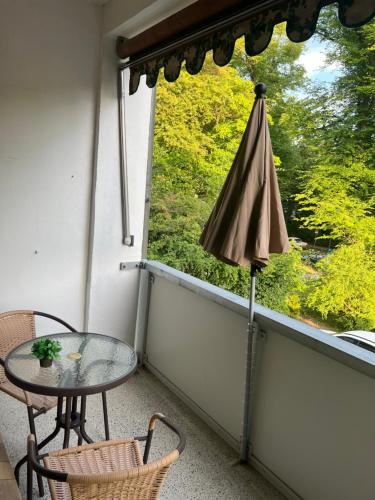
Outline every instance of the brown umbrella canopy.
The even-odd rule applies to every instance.
[[[272,149],[267,120],[264,96],[265,88],[264,84],[258,84],[255,89],[257,96],[245,131],[240,146],[221,192],[200,238],[200,243],[207,251],[226,263],[245,266],[251,264],[262,267],[268,264],[270,253],[283,253],[288,251],[289,244],[272,153]]]

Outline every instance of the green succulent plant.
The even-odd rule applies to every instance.
[[[52,340],[48,339],[43,339],[43,338],[33,343],[32,348],[32,354],[39,359],[48,359],[52,360],[60,358],[59,352],[61,351],[62,347],[59,341]]]

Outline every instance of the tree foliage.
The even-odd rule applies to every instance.
[[[238,67],[238,62],[224,68],[217,67],[209,57],[201,74],[191,77],[184,70],[173,86],[162,80],[158,85],[154,153],[152,203],[149,238],[149,258],[161,260],[171,266],[244,296],[248,296],[249,282],[249,269],[226,265],[206,253],[197,242],[237,150],[254,101],[254,83],[248,78],[243,78]],[[296,259],[283,256],[259,277],[259,293],[256,299],[282,312],[290,312],[288,305],[288,294],[295,289],[294,281],[288,280],[300,265]],[[271,303],[265,289],[271,272],[274,280],[279,280],[277,303]],[[274,46],[274,57],[282,58]],[[264,68],[261,58],[256,62]],[[276,164],[280,163],[276,155]],[[271,114],[268,119],[273,122]]]
[[[298,180],[303,163],[303,152],[294,146],[297,138],[300,126],[300,117],[303,113],[300,101],[296,95],[303,88],[305,80],[305,72],[303,67],[298,61],[303,51],[304,45],[291,42],[285,35],[285,23],[275,26],[272,39],[266,51],[256,57],[248,57],[244,50],[244,40],[238,40],[232,62],[242,78],[250,79],[254,82],[265,82],[267,86],[267,107],[270,114],[269,126],[273,147],[277,160],[279,185],[283,201],[283,206],[287,217],[291,215],[295,206],[294,195],[299,192],[299,185]]]
[[[299,250],[294,248],[289,254],[272,257],[269,265],[259,276],[257,282],[257,301],[280,312],[297,316],[311,311],[345,328],[375,327],[375,305],[371,294],[375,288],[375,169],[375,116],[372,112],[375,101],[375,24],[371,23],[361,28],[350,30],[342,27],[332,9],[325,9],[318,27],[318,34],[327,54],[327,64],[334,64],[338,78],[330,85],[318,85],[310,81],[299,61],[304,45],[291,43],[284,34],[285,26],[277,26],[268,50],[253,58],[246,56],[242,40],[237,43],[231,64],[219,69],[208,55],[203,71],[192,77],[183,69],[177,82],[170,84],[163,79],[158,82],[154,149],[152,200],[149,239],[149,257],[244,296],[248,296],[249,269],[228,266],[209,255],[198,245],[199,236],[216,200],[239,145],[254,99],[254,83],[264,81],[267,85],[267,106],[274,156],[288,229],[293,236],[301,236],[312,244],[316,238],[323,243],[329,240],[334,252],[315,267],[315,279],[309,279]]]
[[[304,276],[305,272],[304,268],[301,262],[301,250],[297,248],[293,248],[285,255],[276,255],[272,257],[268,266],[264,269],[262,273],[258,273],[256,292],[256,298],[258,302],[265,306],[282,313],[291,315],[295,317],[299,317],[301,310],[301,296],[305,288]]]
[[[336,322],[346,330],[375,328],[375,296],[374,292],[375,276],[375,259],[369,259],[364,243],[356,243],[351,245],[343,245],[339,247],[329,256],[321,261],[318,266],[319,272],[319,279],[314,281],[307,299],[307,305],[320,313],[323,318],[334,317]]]
[[[371,22],[357,29],[346,29],[337,20],[336,8],[331,7],[323,11],[318,29],[318,35],[322,41],[328,42],[327,62],[334,65],[341,71],[330,92],[334,93],[337,111],[334,115],[336,130],[336,145],[342,147],[347,154],[352,150],[357,157],[357,146],[362,145],[365,156],[374,158],[375,116],[373,112],[375,105],[375,23]]]
[[[302,225],[313,231],[321,232],[320,239],[332,238],[338,243],[353,244],[357,242],[363,242],[370,253],[375,248],[375,219],[373,215],[375,207],[375,170],[367,167],[363,162],[348,162],[341,164],[327,164],[317,164],[310,172],[302,192],[295,197],[300,203],[299,209],[300,215],[299,219]]]
[[[301,118],[302,127],[299,141],[304,150],[304,162],[308,164],[300,178],[300,191],[295,197],[297,204],[297,217],[302,227],[314,233],[322,241],[329,239],[337,246],[332,255],[318,266],[319,279],[308,289],[306,304],[325,318],[330,317],[338,324],[347,328],[375,327],[375,305],[372,295],[375,288],[375,216],[375,116],[373,112],[375,101],[375,23],[352,30],[346,29],[339,24],[332,8],[325,11],[318,27],[319,38],[327,44],[327,62],[335,65],[339,72],[337,78],[330,87],[318,88],[310,86],[310,96],[304,100],[305,113]]]

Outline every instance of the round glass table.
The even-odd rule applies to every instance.
[[[39,394],[58,397],[81,396],[103,392],[123,383],[134,372],[137,362],[136,353],[129,345],[115,338],[103,335],[90,333],[65,333],[48,335],[43,338],[59,341],[62,347],[59,360],[54,360],[52,366],[48,368],[40,367],[39,360],[31,354],[31,349],[35,339],[25,342],[11,351],[5,359],[5,372],[8,379],[17,386],[27,391]]]
[[[90,333],[71,332],[44,336],[45,339],[57,340],[61,343],[60,359],[54,360],[51,367],[45,368],[40,366],[39,360],[32,355],[31,351],[33,343],[39,339],[33,339],[23,343],[8,353],[4,367],[7,378],[15,385],[26,391],[48,396],[57,396],[57,408],[56,425],[54,431],[37,445],[38,451],[57,436],[60,430],[64,429],[63,448],[69,447],[70,430],[74,430],[78,437],[78,446],[85,440],[88,444],[93,442],[86,432],[85,428],[86,418],[86,396],[93,394],[101,393],[102,397],[105,429],[105,438],[109,440],[109,433],[106,392],[126,381],[135,372],[137,365],[137,357],[134,349],[123,341],[105,335]],[[15,470],[16,477],[19,477],[19,467],[28,460],[26,455],[17,464]]]

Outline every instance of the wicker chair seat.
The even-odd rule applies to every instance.
[[[28,392],[27,393],[23,390],[15,385],[5,378],[2,378],[0,385],[0,390],[15,398],[21,402],[27,404],[31,405],[34,409],[38,411],[44,409],[47,411],[51,409],[57,405],[57,398],[48,396],[45,396]]]
[[[75,476],[82,475],[82,490],[78,484],[69,486],[69,482],[59,482],[48,479],[52,500],[69,500],[79,498],[80,500],[102,498],[109,499],[109,498],[125,500],[142,498],[136,490],[139,489],[138,481],[134,481],[134,489],[124,488],[123,481],[109,483],[104,487],[97,483],[90,484],[90,494],[85,483],[89,476],[93,474],[108,474],[117,472],[121,475],[128,470],[144,465],[138,440],[132,439],[118,441],[110,441],[52,452],[43,459],[45,466],[49,469],[67,473]]]
[[[35,436],[30,434],[28,438],[28,460],[27,499],[32,500],[32,475],[34,471],[48,479],[52,500],[157,500],[164,479],[171,465],[179,458],[185,447],[186,440],[183,434],[173,423],[160,413],[156,413],[150,418],[147,435],[135,438],[100,442],[52,452],[47,455],[38,455]],[[179,442],[173,450],[150,463],[148,461],[153,434],[157,422],[161,422],[179,438]],[[139,441],[144,442],[144,452],[142,458]],[[42,458],[44,466],[39,463]]]

